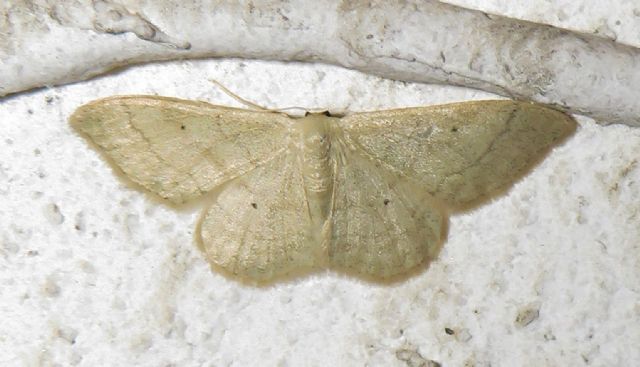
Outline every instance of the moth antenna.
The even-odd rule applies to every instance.
[[[292,110],[299,110],[303,112],[300,114],[293,114],[293,116],[303,116],[312,113],[321,113],[325,114],[329,113],[329,116],[341,116],[344,114],[335,114],[331,113],[325,109],[321,108],[307,108],[295,106],[279,108],[274,109],[265,107],[244,99],[231,91],[219,82],[213,79],[209,79],[210,82],[214,84],[219,88],[226,94],[232,98],[240,103],[245,105],[253,109],[264,111],[273,112],[279,112],[287,114],[287,111]]]
[[[213,79],[209,79],[210,82],[214,84],[219,88],[226,94],[232,98],[240,103],[245,105],[253,109],[265,111],[279,111],[277,110],[271,109],[257,104],[247,100],[234,93],[217,81]]]

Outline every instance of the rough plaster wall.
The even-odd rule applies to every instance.
[[[438,362],[444,366],[610,366],[635,366],[640,364],[640,238],[639,170],[640,130],[620,125],[603,127],[584,117],[577,133],[504,196],[472,212],[451,217],[449,237],[438,259],[424,272],[405,282],[387,286],[369,284],[327,272],[266,288],[249,288],[211,272],[192,240],[198,210],[177,212],[124,185],[101,159],[69,127],[65,119],[79,105],[96,98],[117,94],[153,93],[237,106],[236,102],[216,89],[207,79],[215,79],[247,99],[269,107],[302,106],[354,111],[487,98],[491,95],[467,89],[393,82],[336,67],[236,60],[204,61],[170,62],[134,68],[86,82],[24,94],[0,100],[0,364],[12,366],[111,366],[328,365],[415,366]],[[588,28],[622,10],[613,4],[595,17],[583,11],[563,21]],[[499,11],[528,12],[504,1]],[[639,37],[620,28],[618,37],[630,40]],[[548,5],[547,1],[536,1],[538,10]],[[548,13],[550,23],[562,17]]]

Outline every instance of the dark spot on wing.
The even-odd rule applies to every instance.
[[[257,203],[253,202],[252,204],[251,202],[251,206],[255,209],[257,209],[258,206]]]
[[[186,128],[186,126],[185,125],[181,125],[181,130],[185,130]]]
[[[390,200],[388,199],[384,199],[383,202],[385,206],[389,204]]]
[[[451,130],[451,132],[457,132],[458,130],[458,128],[456,127],[452,127]]]

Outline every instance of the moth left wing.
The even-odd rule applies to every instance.
[[[90,138],[115,165],[121,169],[129,179],[150,191],[174,203],[183,203],[200,195],[231,179],[251,170],[275,156],[284,149],[291,120],[286,116],[276,113],[246,110],[212,105],[202,102],[155,96],[117,96],[94,101],[82,106],[69,118],[72,126]]]
[[[318,232],[311,220],[301,172],[299,157],[290,150],[282,153],[262,166],[231,181],[201,219],[199,227],[200,245],[210,263],[234,276],[262,283],[284,276],[296,274],[313,269],[319,264],[320,248],[319,238],[315,238]]]
[[[358,148],[338,139],[338,143],[333,146],[336,164],[329,232],[328,259],[332,268],[356,274],[374,280],[381,280],[405,274],[435,257],[445,234],[446,220],[446,213],[429,194],[408,180],[376,162],[369,159]]]
[[[368,159],[418,183],[421,189],[440,199],[450,208],[464,208],[474,205],[509,187],[531,167],[542,158],[549,149],[560,142],[575,130],[575,121],[568,115],[535,103],[493,100],[456,103],[429,107],[411,108],[353,114],[341,119],[341,126],[348,141],[360,150]]]

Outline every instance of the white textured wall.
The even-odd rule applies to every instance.
[[[197,211],[177,212],[125,186],[102,160],[68,125],[65,119],[79,105],[93,99],[116,94],[154,93],[238,106],[206,80],[214,78],[246,99],[268,107],[305,106],[356,111],[492,97],[485,93],[458,88],[392,82],[335,67],[234,60],[200,61],[145,65],[86,82],[23,94],[0,100],[0,366],[114,366],[327,365],[416,366],[430,360],[448,366],[640,366],[640,130],[620,125],[604,127],[582,117],[578,132],[502,198],[469,213],[451,217],[448,240],[438,258],[424,273],[392,286],[373,285],[328,272],[265,288],[249,288],[211,272],[192,240]],[[518,8],[513,1],[459,1],[455,3],[587,31],[597,30],[640,47],[640,17],[633,15],[633,1],[614,1],[605,7],[594,1],[530,1]]]

